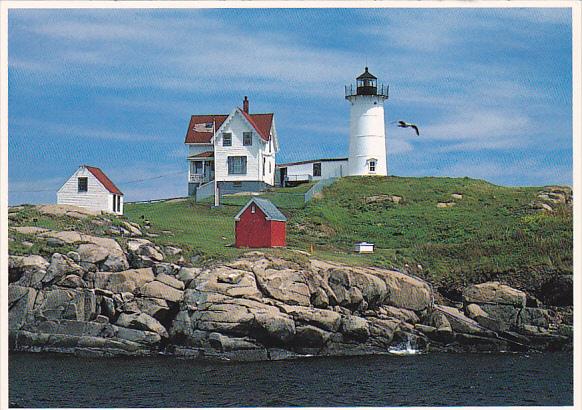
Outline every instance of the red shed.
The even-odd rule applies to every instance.
[[[254,197],[247,203],[235,217],[235,245],[238,249],[242,247],[255,248],[281,247],[286,246],[286,223],[287,219],[269,200],[262,198]]]

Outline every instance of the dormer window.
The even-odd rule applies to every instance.
[[[79,177],[78,180],[78,192],[87,192],[88,190],[88,178],[86,177]]]
[[[223,146],[232,146],[232,134],[230,133],[223,133]]]
[[[246,146],[252,146],[252,132],[243,132],[243,145]]]

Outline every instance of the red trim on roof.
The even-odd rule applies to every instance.
[[[194,131],[194,125],[199,124],[215,122],[215,130],[219,129],[228,117],[228,115],[192,115],[189,124],[185,140],[185,144],[210,144],[213,136],[213,132],[202,132]],[[269,141],[272,127],[274,113],[254,114],[249,114],[240,109],[238,109],[259,135],[264,141]]]
[[[105,174],[100,168],[84,165],[84,167],[94,175],[98,180],[110,193],[120,195],[124,195],[115,185]]]
[[[273,115],[272,113],[266,114],[248,114],[243,110],[239,108],[239,110],[248,121],[255,129],[264,141],[270,141],[270,133],[272,125]]]

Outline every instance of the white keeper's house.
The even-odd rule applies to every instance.
[[[81,165],[76,171],[62,186],[57,192],[57,204],[70,205],[74,205],[96,211],[100,211],[123,215],[123,194],[117,187],[100,168],[85,165]]]
[[[242,109],[237,107],[229,114],[211,115],[213,114],[192,115],[188,127],[184,143],[188,146],[188,195],[195,196],[197,200],[214,195],[215,184],[221,195],[239,192],[258,192],[275,185],[275,157],[279,147],[274,117],[274,113],[249,113],[249,99],[245,95]]]

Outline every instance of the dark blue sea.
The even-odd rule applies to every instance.
[[[170,357],[140,358],[83,358],[53,354],[11,353],[9,363],[9,399],[12,407],[164,407],[329,406],[504,406],[573,405],[573,358],[571,353],[515,354],[443,354],[435,353],[407,356],[378,356],[331,358],[310,358],[289,361],[244,363],[206,363]]]

